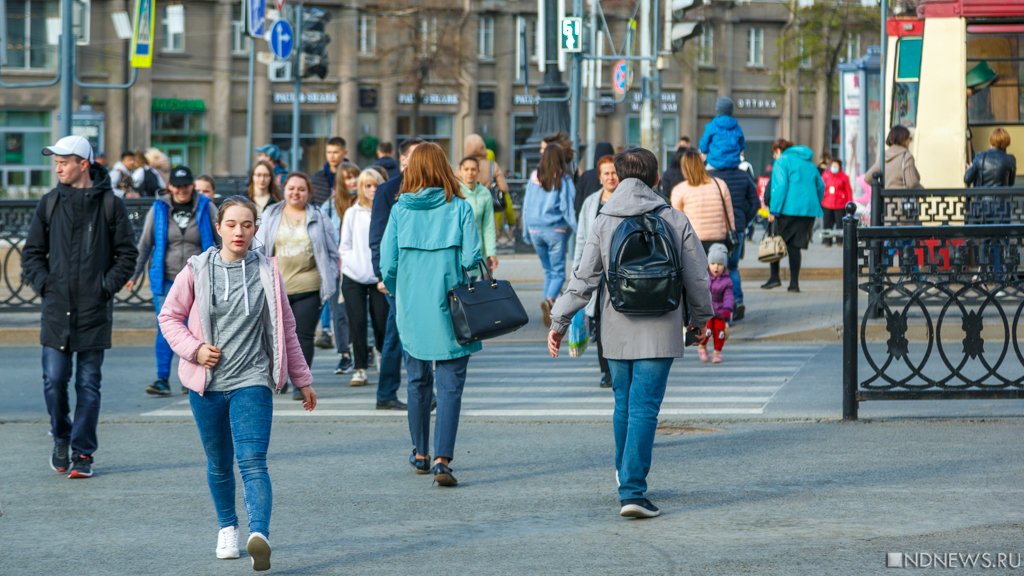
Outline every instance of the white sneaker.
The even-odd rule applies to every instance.
[[[237,559],[240,557],[239,546],[239,539],[238,528],[235,526],[231,526],[220,529],[218,536],[218,542],[216,550],[216,557],[219,559]]]
[[[253,570],[258,571],[264,571],[270,569],[270,563],[271,549],[268,539],[262,534],[257,532],[250,535],[247,542],[247,551],[252,560]]]
[[[365,369],[357,369],[354,374],[350,382],[350,386],[363,386],[367,385],[368,380],[367,375]]]

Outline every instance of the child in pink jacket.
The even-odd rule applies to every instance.
[[[273,392],[280,391],[289,378],[302,395],[305,410],[314,410],[317,400],[310,374],[296,336],[295,322],[275,260],[249,249],[257,228],[255,204],[237,195],[221,204],[216,229],[222,240],[222,248],[213,247],[191,258],[176,278],[159,316],[159,326],[172,350],[180,356],[179,376],[183,385],[190,390],[189,400],[207,459],[207,478],[220,528],[216,553],[217,559],[239,558],[238,520],[235,509],[234,459],[242,477],[249,523],[247,550],[256,571],[270,568],[269,522],[273,497],[265,460],[271,431]]]

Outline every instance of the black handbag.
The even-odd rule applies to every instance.
[[[725,246],[730,254],[739,246],[739,240],[737,231],[730,225],[729,218],[728,209],[725,203],[723,193],[716,179],[713,176],[712,179],[718,190],[720,200],[722,204],[726,228],[727,228],[726,235],[722,242]]]
[[[527,324],[529,320],[524,307],[509,282],[495,279],[491,275],[490,270],[481,264],[480,268],[483,272],[482,278],[454,288],[448,291],[448,304],[454,333],[457,341],[464,345],[510,333]]]
[[[505,193],[500,189],[495,182],[490,188],[494,212],[497,213],[505,211],[507,206]]]

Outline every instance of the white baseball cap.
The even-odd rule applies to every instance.
[[[79,136],[67,136],[58,140],[54,145],[46,147],[42,150],[42,154],[46,156],[56,155],[59,156],[66,156],[75,155],[87,160],[91,163],[94,161],[94,157],[92,148],[89,142],[85,137]]]

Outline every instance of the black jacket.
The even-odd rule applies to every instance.
[[[593,157],[593,163],[594,167],[584,172],[575,182],[577,193],[574,202],[574,206],[577,217],[578,216],[585,198],[591,194],[602,189],[602,185],[600,181],[600,176],[597,167],[597,163],[603,156],[615,154],[613,146],[608,142],[598,142],[595,146]]]
[[[109,223],[104,205],[104,195],[113,195],[108,174],[102,167],[94,165],[90,171],[94,187],[86,189],[76,189],[60,184],[41,199],[37,206],[22,253],[23,274],[42,298],[41,345],[68,352],[110,349],[113,321],[113,297],[132,275],[138,254],[133,231],[124,202],[119,198],[113,197],[114,224]],[[57,195],[48,226],[46,221],[48,198]]]
[[[729,189],[735,219],[736,231],[745,232],[747,224],[756,214],[761,205],[755,182],[747,171],[737,168],[725,170],[715,170],[709,174],[720,179],[726,183]]]
[[[315,173],[311,176],[310,181],[312,188],[310,196],[309,204],[318,208],[329,198],[332,196],[334,188],[335,174],[330,171],[329,164],[325,163],[322,170]]]
[[[392,156],[384,156],[376,160],[372,165],[383,167],[387,172],[387,179],[390,180],[398,178],[401,173],[399,164]]]
[[[371,212],[371,221],[369,229],[369,246],[371,250],[372,267],[377,278],[383,278],[380,269],[380,245],[389,220],[391,211],[395,203],[403,181],[402,173],[400,172],[397,178],[389,179],[378,187],[373,202]]]
[[[678,148],[673,157],[672,161],[660,178],[658,187],[656,191],[665,199],[670,202],[672,189],[681,182],[685,181],[685,177],[682,173],[680,163],[685,148]]]
[[[972,163],[967,170],[964,176],[964,183],[973,187],[991,187],[1012,186],[1015,180],[1016,170],[1016,162],[1015,157],[998,148],[991,148],[976,155]]]

